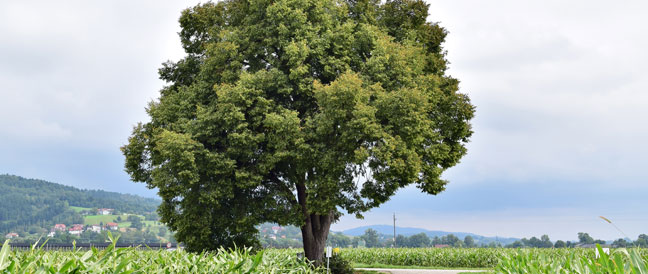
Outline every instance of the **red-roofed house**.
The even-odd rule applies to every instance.
[[[55,224],[54,229],[54,230],[61,231],[66,231],[67,229],[66,230],[66,225],[64,224]]]
[[[118,230],[118,224],[113,222],[108,222],[106,225],[107,229],[112,230]]]
[[[70,228],[68,231],[69,234],[76,235],[80,235],[83,231],[83,227],[73,226],[75,227]]]
[[[6,240],[7,239],[10,239],[19,237],[20,236],[16,233],[12,233],[14,232],[10,233],[9,233],[5,235]]]

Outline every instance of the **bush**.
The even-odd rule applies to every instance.
[[[353,274],[353,268],[352,268],[350,263],[342,258],[342,257],[336,254],[331,257],[329,263],[329,267],[332,274]]]

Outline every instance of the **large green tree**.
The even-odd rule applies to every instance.
[[[426,247],[430,246],[430,242],[431,243],[429,238],[425,233],[421,232],[422,233],[415,234],[409,237],[408,240],[409,245],[407,246],[416,248],[419,247]]]
[[[442,192],[447,182],[441,178],[442,172],[455,165],[466,152],[465,145],[472,133],[469,121],[475,112],[468,97],[458,91],[458,81],[445,73],[447,64],[442,44],[447,32],[435,23],[427,22],[428,4],[413,0],[380,1],[375,0],[226,0],[215,3],[207,3],[185,10],[180,19],[180,37],[187,56],[176,62],[166,62],[160,70],[161,78],[169,84],[161,90],[161,97],[146,108],[151,120],[136,126],[123,152],[126,157],[126,169],[133,179],[158,189],[163,202],[159,210],[161,218],[191,250],[213,249],[221,245],[255,245],[255,225],[266,221],[301,226],[306,257],[319,262],[332,223],[345,213],[358,215],[383,203],[400,188],[413,184],[428,194]]]
[[[379,247],[380,245],[378,236],[378,232],[375,230],[370,228],[365,231],[365,232],[361,237],[365,242],[365,246],[370,248]]]

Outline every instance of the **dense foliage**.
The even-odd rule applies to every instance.
[[[160,202],[158,200],[131,195],[95,190],[82,190],[72,187],[35,179],[28,179],[11,175],[0,175],[0,225],[0,233],[28,231],[33,227],[44,228],[52,227],[56,223],[72,224],[77,223],[84,224],[83,217],[69,207],[74,206],[92,208],[111,208],[123,212],[144,214],[148,212],[155,211]]]
[[[0,252],[0,273],[278,273],[319,273],[326,272],[319,269],[315,269],[303,260],[297,260],[295,252],[290,250],[272,250],[252,254],[247,250],[230,250],[220,249],[215,252],[195,254],[178,250],[172,251],[144,251],[133,248],[114,248],[114,244],[105,250],[47,251],[38,248],[28,251],[10,251],[9,245],[5,244]]]
[[[444,171],[457,164],[466,151],[465,145],[472,133],[469,122],[475,112],[468,97],[458,91],[458,80],[448,76],[443,43],[447,32],[435,23],[427,22],[428,6],[423,0],[290,0],[268,1],[226,0],[197,6],[182,12],[180,37],[187,56],[177,62],[167,62],[160,71],[161,78],[168,82],[159,99],[149,105],[150,122],[137,125],[123,150],[127,169],[133,180],[158,188],[163,201],[160,210],[161,218],[191,250],[213,249],[222,245],[255,244],[256,225],[266,222],[301,226],[306,257],[319,261],[332,222],[345,213],[358,215],[385,202],[400,188],[413,184],[426,193],[437,194],[444,190],[447,182],[440,177]]]

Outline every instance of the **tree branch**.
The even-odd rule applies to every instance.
[[[298,203],[292,191],[285,183],[280,180],[274,172],[272,172],[270,178],[271,181],[284,193],[285,193],[289,201],[293,206],[297,206]]]

